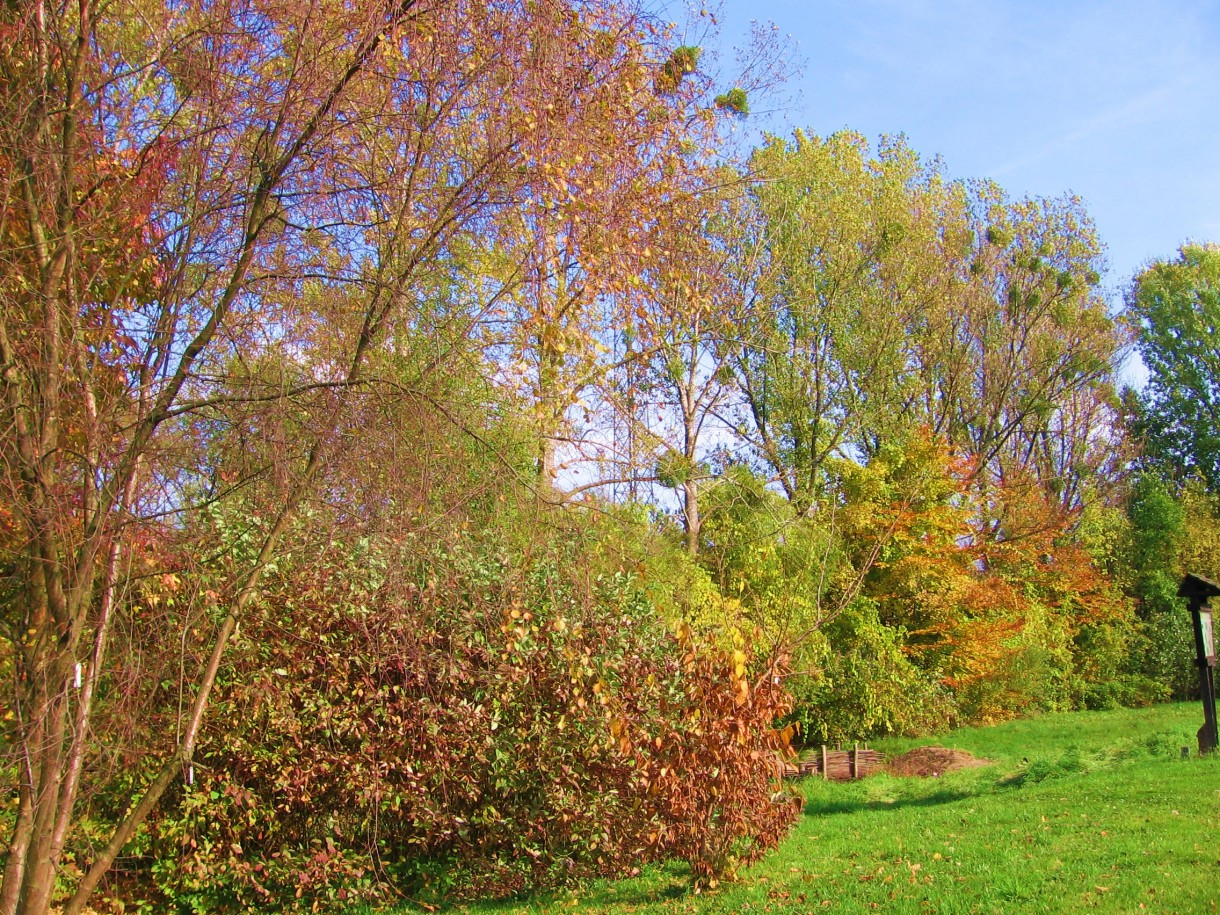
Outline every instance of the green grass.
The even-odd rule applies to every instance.
[[[637,879],[599,882],[576,890],[507,903],[474,905],[450,911],[501,915],[582,911],[616,913],[826,912],[947,913],[1212,913],[1220,904],[1220,757],[1197,758],[1194,733],[1203,718],[1198,704],[1143,709],[1049,715],[990,728],[961,730],[938,738],[886,741],[878,747],[892,754],[926,743],[955,747],[994,761],[991,766],[924,780],[879,776],[847,785],[808,779],[799,786],[807,798],[804,816],[780,848],[732,882],[704,894],[693,893],[682,867],[649,869]],[[1191,746],[1190,759],[1180,758],[1181,746]]]

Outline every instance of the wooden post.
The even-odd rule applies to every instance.
[[[824,743],[821,747],[821,763],[823,778],[825,780],[829,780],[828,757],[827,747]]]
[[[850,762],[850,776],[853,781],[859,778],[858,767],[858,759],[859,745],[857,742],[851,751]]]

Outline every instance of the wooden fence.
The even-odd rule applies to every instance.
[[[816,774],[827,780],[850,780],[862,778],[884,769],[884,756],[879,752],[857,744],[851,750],[831,749],[824,745],[803,751],[794,763],[789,763],[786,772],[791,778]]]

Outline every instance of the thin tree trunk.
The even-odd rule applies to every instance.
[[[49,726],[44,734],[42,746],[38,750],[40,757],[40,775],[34,807],[33,840],[28,850],[18,912],[25,913],[43,913],[48,909],[55,882],[56,862],[51,856],[54,825],[58,815],[58,803],[61,780],[67,709],[67,683],[64,674],[64,654],[55,658],[46,673],[44,683],[40,688],[43,693],[38,711]]]
[[[16,818],[12,839],[10,840],[4,874],[3,888],[0,892],[0,915],[14,915],[19,899],[20,888],[23,882],[25,866],[33,831],[32,773],[28,773],[28,768],[23,766],[23,772],[20,778],[18,814]]]
[[[95,859],[64,908],[63,915],[81,915],[88,899],[136,830],[156,806],[176,775],[190,764],[212,690],[224,655],[239,617],[256,593],[263,571],[275,554],[284,531],[306,493],[311,487],[323,462],[325,447],[320,439],[315,441],[302,476],[265,537],[257,558],[217,633],[210,657],[200,677],[199,686],[180,745],[168,759],[135,805],[115,830],[106,846]],[[45,909],[29,909],[22,915],[41,915]],[[351,373],[354,378],[357,370],[355,366]]]
[[[105,578],[101,594],[92,652],[83,674],[66,770],[60,789],[57,815],[51,839],[51,860],[58,862],[65,844],[78,791],[88,739],[93,700],[105,657],[118,577],[118,568],[121,555],[121,541],[116,535],[106,556]],[[136,478],[134,474],[129,480],[121,507],[123,513],[128,510],[134,497]]]
[[[537,469],[538,473],[537,484],[540,498],[549,502],[556,497],[555,489],[558,470],[556,458],[558,439],[563,422],[563,414],[556,404],[560,397],[559,384],[563,356],[546,343],[540,343],[539,390],[539,409],[542,414],[542,424],[539,429],[538,456]]]
[[[680,406],[683,416],[683,454],[685,461],[685,477],[683,481],[683,511],[686,547],[691,556],[697,556],[701,523],[697,475],[698,431],[696,380],[698,354],[693,352],[688,360],[687,374],[680,392]]]
[[[18,806],[4,871],[4,883],[0,891],[0,915],[14,915],[19,901],[29,848],[33,836],[34,795],[40,776],[33,748],[41,744],[38,719],[29,715],[30,686],[33,680],[29,675],[30,666],[29,647],[19,643],[13,645],[15,656],[13,683],[16,741],[19,751],[18,770]],[[25,589],[22,597],[26,604],[18,615],[21,631],[29,631],[32,621],[42,615],[38,609],[30,606],[32,598],[42,590],[40,568],[36,562],[25,576]]]

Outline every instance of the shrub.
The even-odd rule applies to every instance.
[[[593,570],[573,545],[554,542],[514,556],[500,543],[457,535],[444,547],[415,556],[390,542],[352,546],[337,543],[281,564],[256,615],[245,621],[230,680],[218,686],[209,740],[201,749],[192,784],[181,786],[174,808],[154,821],[155,881],[177,905],[200,912],[308,908],[321,900],[379,899],[394,890],[434,897],[501,896],[594,875],[623,875],[646,861],[684,858],[699,879],[712,879],[775,845],[798,811],[792,798],[776,793],[786,738],[772,723],[790,709],[779,663],[750,670],[744,652],[702,645],[688,628],[668,633],[631,575]]]

